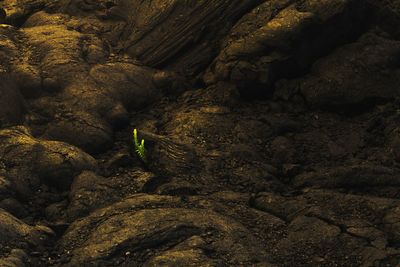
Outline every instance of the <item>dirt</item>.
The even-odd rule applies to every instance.
[[[400,2],[396,0],[274,0],[244,1],[207,0],[198,1],[72,0],[0,0],[0,154],[0,266],[295,266],[398,266],[400,262],[400,46]],[[132,129],[137,129],[139,140],[145,140],[146,160],[141,159],[135,152]]]

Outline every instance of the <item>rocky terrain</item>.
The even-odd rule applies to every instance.
[[[252,266],[259,267],[344,266],[383,267],[400,265],[400,0],[14,0],[0,0],[0,266],[11,267],[18,266]],[[146,163],[135,155],[132,134],[134,128],[138,129],[139,139],[144,139],[147,151]]]

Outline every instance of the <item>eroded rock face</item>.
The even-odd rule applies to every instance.
[[[215,55],[219,43],[218,39],[224,36],[230,28],[241,16],[263,1],[260,0],[252,1],[217,1],[213,0],[193,1],[153,1],[145,2],[125,0],[111,1],[84,1],[79,0],[71,2],[61,1],[59,10],[66,11],[73,16],[89,18],[95,26],[101,28],[105,38],[109,40],[113,45],[123,50],[132,57],[138,59],[149,66],[158,68],[163,67],[191,76],[203,70]]]

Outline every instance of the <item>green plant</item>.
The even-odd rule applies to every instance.
[[[145,163],[146,163],[147,160],[146,155],[146,151],[144,143],[144,139],[142,139],[140,143],[139,143],[137,135],[137,129],[135,128],[133,132],[134,144],[135,148],[135,152],[138,158]]]

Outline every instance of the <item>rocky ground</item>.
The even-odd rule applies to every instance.
[[[0,154],[0,266],[254,266],[258,267],[287,266],[400,266],[400,1],[396,0],[23,0],[0,0]],[[138,129],[140,139],[145,139],[147,162],[143,163],[134,153],[132,131]]]

